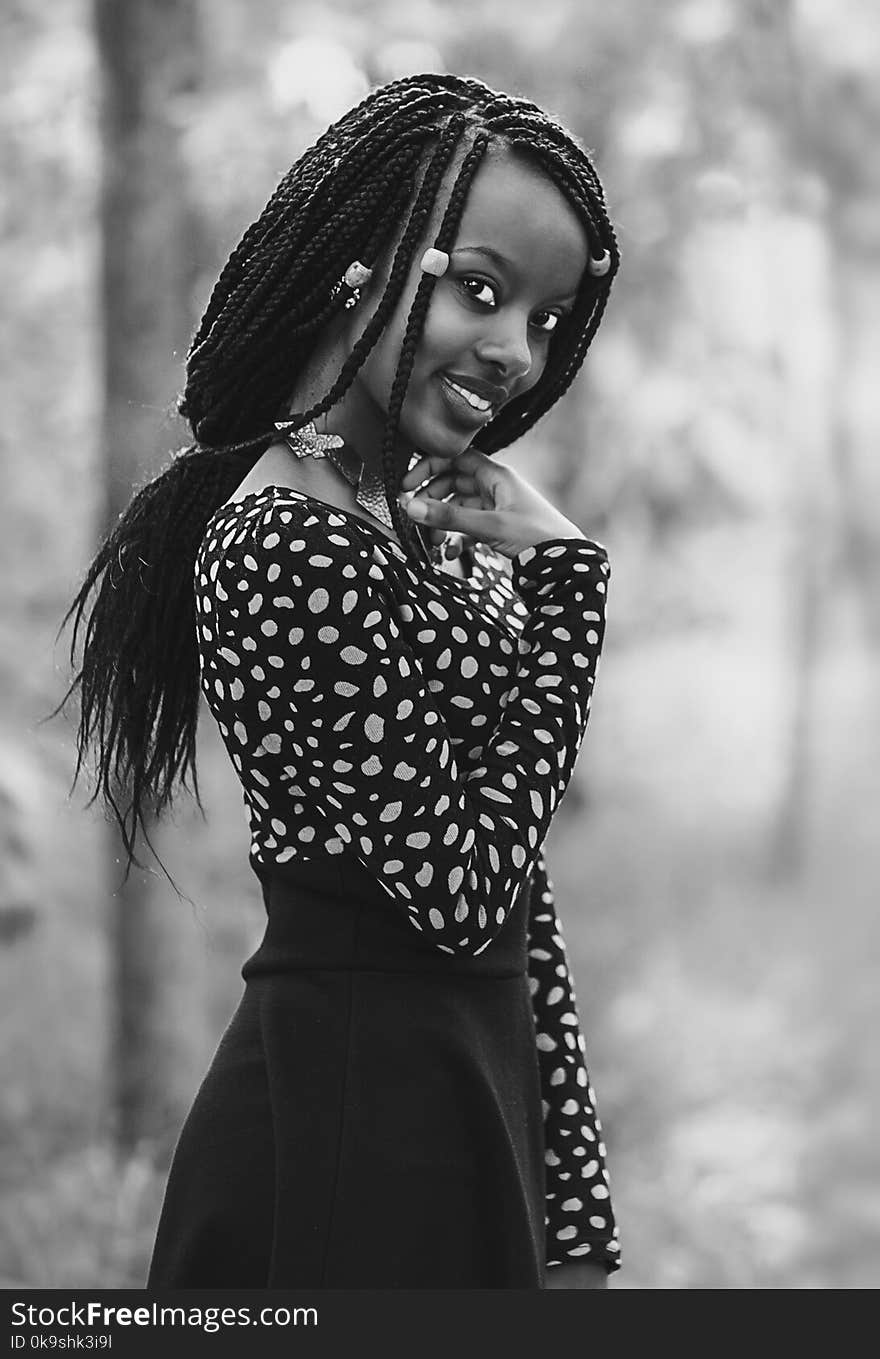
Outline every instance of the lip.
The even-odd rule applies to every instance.
[[[496,409],[508,399],[509,393],[505,387],[477,378],[452,372],[446,372],[441,375],[488,401]]]
[[[439,374],[439,382],[444,401],[457,423],[470,429],[480,429],[492,419],[496,411],[495,406],[490,406],[484,411],[480,411],[471,406],[454,388],[449,377],[445,374]]]

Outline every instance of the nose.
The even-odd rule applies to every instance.
[[[494,316],[475,347],[475,353],[479,360],[488,366],[494,366],[499,376],[509,384],[524,379],[532,368],[532,353],[529,339],[528,320],[510,313],[506,317]]]

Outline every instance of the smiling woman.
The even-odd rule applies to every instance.
[[[575,377],[602,316],[619,258],[598,175],[580,143],[535,105],[457,76],[419,75],[380,88],[331,126],[288,172],[223,269],[191,345],[181,407],[195,438],[133,500],[95,559],[67,616],[76,618],[70,657],[93,588],[82,665],[66,697],[81,688],[78,773],[89,744],[98,747],[98,787],[119,820],[131,865],[145,805],[161,812],[194,765],[200,697],[214,717],[241,785],[251,836],[250,860],[266,906],[266,937],[241,970],[247,986],[179,1135],[156,1236],[149,1287],[504,1288],[600,1287],[618,1264],[617,1231],[574,987],[543,848],[583,743],[604,636],[608,554],[525,479],[492,459],[554,404]],[[474,544],[469,571],[454,581],[430,549],[449,532]]]
[[[398,434],[403,445],[453,458],[471,444],[476,433],[489,425],[510,401],[524,398],[540,381],[549,360],[551,340],[560,322],[571,314],[589,259],[589,239],[584,224],[564,194],[519,151],[501,142],[486,149],[480,169],[471,185],[447,268],[435,283],[401,407]],[[404,296],[347,392],[333,407],[333,428],[361,449],[380,448],[417,277],[414,272]],[[336,360],[339,367],[356,343],[358,326],[352,312],[338,333],[328,333],[304,371],[293,397],[293,408],[304,409],[321,398],[321,374]],[[378,262],[361,304],[381,297],[391,269],[391,248]],[[443,204],[440,200],[428,225],[428,240],[439,229]]]

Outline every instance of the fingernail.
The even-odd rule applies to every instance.
[[[405,508],[410,515],[418,520],[424,520],[427,516],[427,507],[424,501],[412,499],[406,503]]]

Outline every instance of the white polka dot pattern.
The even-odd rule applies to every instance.
[[[529,973],[543,1096],[547,1198],[547,1267],[580,1259],[603,1264],[611,1272],[620,1262],[618,1231],[611,1204],[601,1124],[595,1108],[595,1093],[590,1082],[573,981],[561,926],[555,911],[554,892],[542,850],[535,866],[528,929]]]
[[[262,865],[346,852],[370,872],[412,928],[445,954],[477,956],[497,937],[526,882],[534,880],[529,963],[545,1111],[549,1264],[586,1257],[616,1267],[616,1231],[604,1184],[603,1155],[565,952],[545,874],[542,845],[572,774],[586,727],[604,633],[608,560],[602,545],[575,537],[546,540],[508,560],[478,544],[473,575],[467,580],[411,563],[396,542],[370,523],[300,493],[272,487],[219,510],[209,523],[196,560],[196,597],[202,688],[243,786],[254,859]]]

